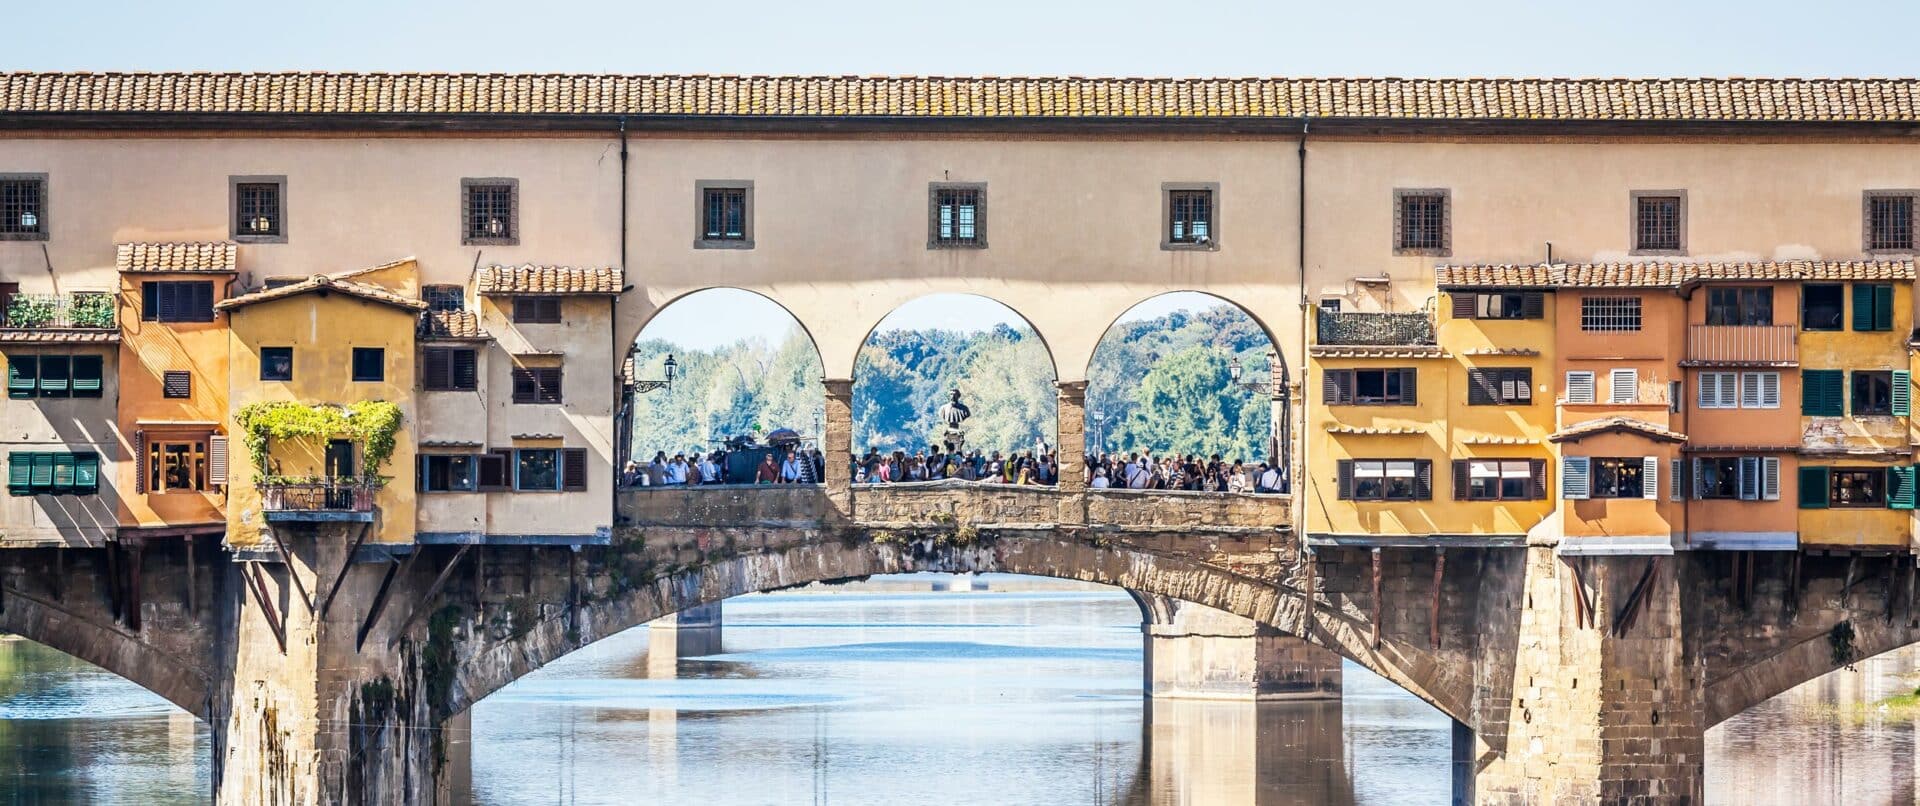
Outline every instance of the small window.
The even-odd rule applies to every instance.
[[[1773,289],[1765,287],[1753,288],[1711,288],[1708,295],[1706,324],[1716,326],[1771,326],[1773,322]]]
[[[293,347],[262,347],[260,353],[261,364],[260,371],[260,379],[264,381],[290,381],[293,377]]]
[[[982,248],[986,246],[985,223],[985,184],[948,184],[936,183],[930,187],[929,236],[929,248]]]
[[[1397,255],[1447,255],[1450,249],[1450,226],[1449,193],[1444,190],[1396,190],[1394,249]]]
[[[513,321],[517,324],[556,324],[562,322],[561,307],[561,298],[556,296],[520,296],[513,299]]]
[[[142,320],[162,322],[214,322],[213,295],[213,283],[209,281],[147,281],[142,283]]]
[[[46,240],[48,231],[47,216],[47,178],[45,174],[0,174],[0,240]]]
[[[518,243],[517,215],[518,209],[517,180],[513,179],[462,179],[463,217],[463,245],[514,245]]]
[[[198,440],[157,440],[149,443],[147,461],[147,491],[154,493],[185,492],[203,491],[207,489],[208,462],[205,442]]]
[[[1736,372],[1701,372],[1698,376],[1697,393],[1698,409],[1731,409],[1737,407],[1739,380]]]
[[[1643,498],[1643,473],[1646,463],[1643,457],[1622,458],[1591,458],[1590,465],[1592,475],[1591,498]]]
[[[500,449],[476,456],[477,478],[476,490],[484,492],[509,490],[512,486],[513,451],[509,449]]]
[[[1887,474],[1885,468],[1833,468],[1830,474],[1830,487],[1829,498],[1830,506],[1837,508],[1860,507],[1883,507],[1887,504],[1885,483]]]
[[[1339,315],[1342,311],[1342,300],[1338,298],[1324,298],[1318,302],[1320,308],[1324,313]]]
[[[1639,254],[1671,255],[1684,253],[1684,195],[1678,192],[1637,192],[1633,194],[1634,208],[1634,253]]]
[[[384,348],[365,348],[357,347],[352,349],[352,379],[356,382],[383,382],[385,378],[385,357]]]
[[[1618,332],[1640,331],[1642,322],[1641,298],[1637,297],[1596,297],[1582,297],[1581,327],[1583,331]]]
[[[191,375],[188,371],[173,370],[163,371],[163,397],[170,399],[191,399]]]
[[[436,455],[421,455],[420,490],[427,492],[456,492],[473,491],[477,489],[477,471],[475,457],[468,455]]]
[[[1596,402],[1596,383],[1594,371],[1568,371],[1566,375],[1566,383],[1565,402],[1575,404],[1590,404]]]
[[[9,492],[15,496],[48,495],[92,495],[98,492],[99,468],[98,454],[93,452],[31,452],[15,451],[8,454]]]
[[[1455,469],[1456,498],[1475,501],[1521,500],[1539,500],[1545,497],[1543,460],[1514,459],[1510,460],[1456,460]]]
[[[557,367],[515,367],[512,371],[513,393],[513,402],[517,404],[549,404],[562,402],[561,384],[562,378],[562,368]]]
[[[471,391],[477,389],[477,350],[470,348],[430,347],[422,350],[421,370],[422,388],[428,391]]]
[[[1460,296],[1456,296],[1456,308],[1466,308],[1462,310],[1456,310],[1455,317],[1494,320],[1540,319],[1544,317],[1544,296],[1539,292],[1498,292],[1468,293],[1462,292]],[[1460,302],[1461,297],[1465,297],[1465,302]]]
[[[1530,405],[1532,401],[1531,368],[1509,368],[1505,369],[1469,369],[1468,405]]]
[[[1837,284],[1809,284],[1802,287],[1802,328],[1809,331],[1838,331],[1843,329],[1845,308],[1845,286]]]
[[[515,476],[515,489],[521,491],[556,491],[560,489],[561,476],[558,459],[559,450],[554,449],[522,449],[516,451]]]
[[[430,311],[441,312],[460,312],[465,310],[464,287],[459,285],[436,284],[423,287],[423,295]]]
[[[1743,456],[1700,458],[1694,460],[1695,498],[1731,500],[1777,500],[1779,496],[1779,459],[1774,457]]]
[[[1908,252],[1914,249],[1915,209],[1914,198],[1916,194],[1910,191],[1869,191],[1865,198],[1865,246],[1868,251],[1883,252]]]
[[[77,398],[100,398],[103,392],[104,378],[104,357],[99,355],[73,355],[71,359],[71,396]]]
[[[1856,371],[1851,373],[1851,411],[1854,416],[1888,415],[1893,413],[1893,394],[1892,371]]]
[[[1340,465],[1342,499],[1364,501],[1404,501],[1427,500],[1431,499],[1431,463],[1427,460],[1401,459],[1363,459],[1359,460],[1341,460]]]
[[[696,248],[751,248],[753,242],[752,209],[753,188],[750,182],[702,182],[696,183],[699,229],[696,236]]]
[[[234,220],[232,233],[236,240],[249,243],[263,243],[284,242],[283,188],[285,180],[275,177],[234,177],[232,183]]]
[[[42,355],[39,359],[39,396],[43,398],[64,398],[70,396],[71,361],[69,356],[61,355]]]
[[[1163,186],[1165,201],[1165,228],[1163,232],[1163,248],[1211,249],[1217,247],[1216,204],[1217,185],[1209,184],[1171,184]]]
[[[1332,405],[1417,405],[1417,370],[1409,368],[1359,370],[1328,370],[1323,373],[1323,403]]]

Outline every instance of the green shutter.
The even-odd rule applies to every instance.
[[[1916,469],[1912,466],[1894,466],[1887,469],[1887,483],[1888,487],[1887,506],[1892,509],[1912,510],[1916,508]]]
[[[32,457],[30,484],[35,493],[47,492],[52,486],[54,475],[54,465],[55,455],[51,453],[34,453]]]
[[[1829,485],[1829,468],[1822,466],[1801,466],[1798,471],[1799,494],[1800,509],[1823,509],[1828,507]]]
[[[1803,416],[1844,416],[1844,372],[1840,370],[1802,370]]]
[[[1893,304],[1894,298],[1893,287],[1889,285],[1876,285],[1871,287],[1875,290],[1875,300],[1873,329],[1877,331],[1891,331],[1893,327]]]
[[[98,355],[77,355],[72,358],[72,389],[75,397],[99,397],[102,391],[103,375],[103,357]]]
[[[75,466],[75,456],[70,453],[55,453],[53,457],[53,474],[51,486],[54,491],[60,493],[70,492],[74,486]]]
[[[1910,412],[1911,383],[1909,371],[1892,371],[1891,376],[1891,393],[1890,398],[1891,414],[1895,416],[1909,416]]]
[[[98,492],[99,459],[97,453],[80,453],[74,455],[74,472],[72,486],[74,494],[94,494]]]
[[[1875,300],[1876,296],[1871,285],[1863,284],[1855,284],[1851,287],[1852,295],[1852,330],[1861,332],[1873,330]]]
[[[40,358],[40,391],[42,396],[67,397],[70,369],[70,359],[66,356],[45,355]]]
[[[9,398],[34,398],[37,389],[38,369],[38,357],[31,355],[13,355],[8,358],[8,382]]]
[[[16,451],[9,453],[8,459],[9,465],[9,493],[16,496],[31,495],[31,475],[32,453]]]

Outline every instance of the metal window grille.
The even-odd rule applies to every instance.
[[[1586,297],[1582,299],[1581,326],[1583,331],[1637,331],[1641,329],[1642,321],[1641,301],[1639,297]]]
[[[1675,196],[1648,196],[1639,198],[1636,221],[1636,248],[1640,250],[1652,250],[1675,251],[1681,249],[1681,199]]]
[[[1877,250],[1909,250],[1913,248],[1914,197],[1906,195],[1873,196],[1869,201],[1870,223],[1870,248]]]
[[[236,185],[236,234],[252,236],[276,236],[281,234],[282,221],[279,184],[274,183],[241,183]]]
[[[513,186],[509,184],[471,184],[467,189],[466,236],[468,240],[486,240],[511,239],[515,237],[515,223],[513,219]]]
[[[1212,192],[1207,190],[1169,190],[1169,219],[1168,241],[1172,243],[1200,244],[1209,242],[1212,237],[1212,219],[1213,207]]]
[[[173,399],[186,399],[191,397],[191,376],[189,372],[183,371],[168,370],[163,372],[163,397]]]
[[[45,232],[44,181],[39,179],[0,180],[0,234],[19,235],[37,235]]]
[[[935,243],[942,245],[973,245],[979,241],[979,193],[977,189],[967,188],[943,188],[936,191],[936,224]]]
[[[431,311],[444,312],[459,312],[464,310],[464,287],[456,285],[429,285],[424,288],[425,299]]]
[[[703,212],[704,223],[703,236],[706,240],[725,240],[744,241],[746,237],[746,188],[707,188],[705,192]]]
[[[1437,194],[1420,194],[1401,196],[1401,238],[1400,249],[1445,249],[1445,196]]]

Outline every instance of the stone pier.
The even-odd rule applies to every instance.
[[[723,628],[723,602],[714,602],[662,617],[649,623],[648,669],[654,676],[673,677],[679,660],[717,654],[721,651]]]
[[[1255,700],[1336,700],[1341,696],[1342,659],[1330,650],[1224,611],[1185,602],[1163,602],[1170,618],[1156,606],[1143,624],[1143,685],[1147,696],[1158,699]]]
[[[1208,804],[1310,803],[1337,806],[1355,801],[1352,779],[1346,766],[1342,706],[1337,702],[1215,702],[1184,700],[1155,700],[1147,703],[1143,736],[1153,802]]]

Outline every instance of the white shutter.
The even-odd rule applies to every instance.
[[[1650,500],[1658,500],[1660,491],[1658,483],[1658,475],[1661,462],[1658,457],[1644,457],[1643,462],[1643,471],[1642,486],[1643,498]]]
[[[1590,497],[1590,460],[1586,457],[1564,457],[1562,464],[1562,498],[1569,500],[1586,499]]]
[[[1756,373],[1760,376],[1761,397],[1760,408],[1776,409],[1780,407],[1780,372]]]
[[[1757,500],[1761,499],[1762,477],[1761,462],[1759,457],[1741,457],[1738,462],[1739,475],[1738,484],[1738,492],[1740,500]]]
[[[1566,377],[1566,402],[1571,403],[1595,403],[1595,380],[1594,373],[1590,371],[1569,371]]]
[[[1704,460],[1695,457],[1692,462],[1693,496],[1694,500],[1701,500],[1706,498],[1704,464]]]
[[[1776,457],[1766,457],[1761,460],[1763,477],[1762,486],[1762,499],[1767,500],[1778,500],[1780,496],[1780,459]]]
[[[1610,403],[1631,403],[1637,401],[1638,389],[1638,378],[1636,369],[1614,369],[1610,375]]]
[[[1671,459],[1669,470],[1669,496],[1672,501],[1682,501],[1682,459]]]
[[[1741,386],[1740,406],[1744,408],[1760,408],[1762,395],[1760,374],[1749,372],[1740,374]]]
[[[1697,406],[1702,409],[1717,408],[1718,387],[1712,373],[1700,373],[1697,392]]]
[[[210,486],[224,486],[228,484],[228,438],[223,435],[210,435],[208,443],[208,482]]]
[[[1735,408],[1739,405],[1739,379],[1737,373],[1731,372],[1717,373],[1720,386],[1719,399],[1719,407],[1728,409]]]

